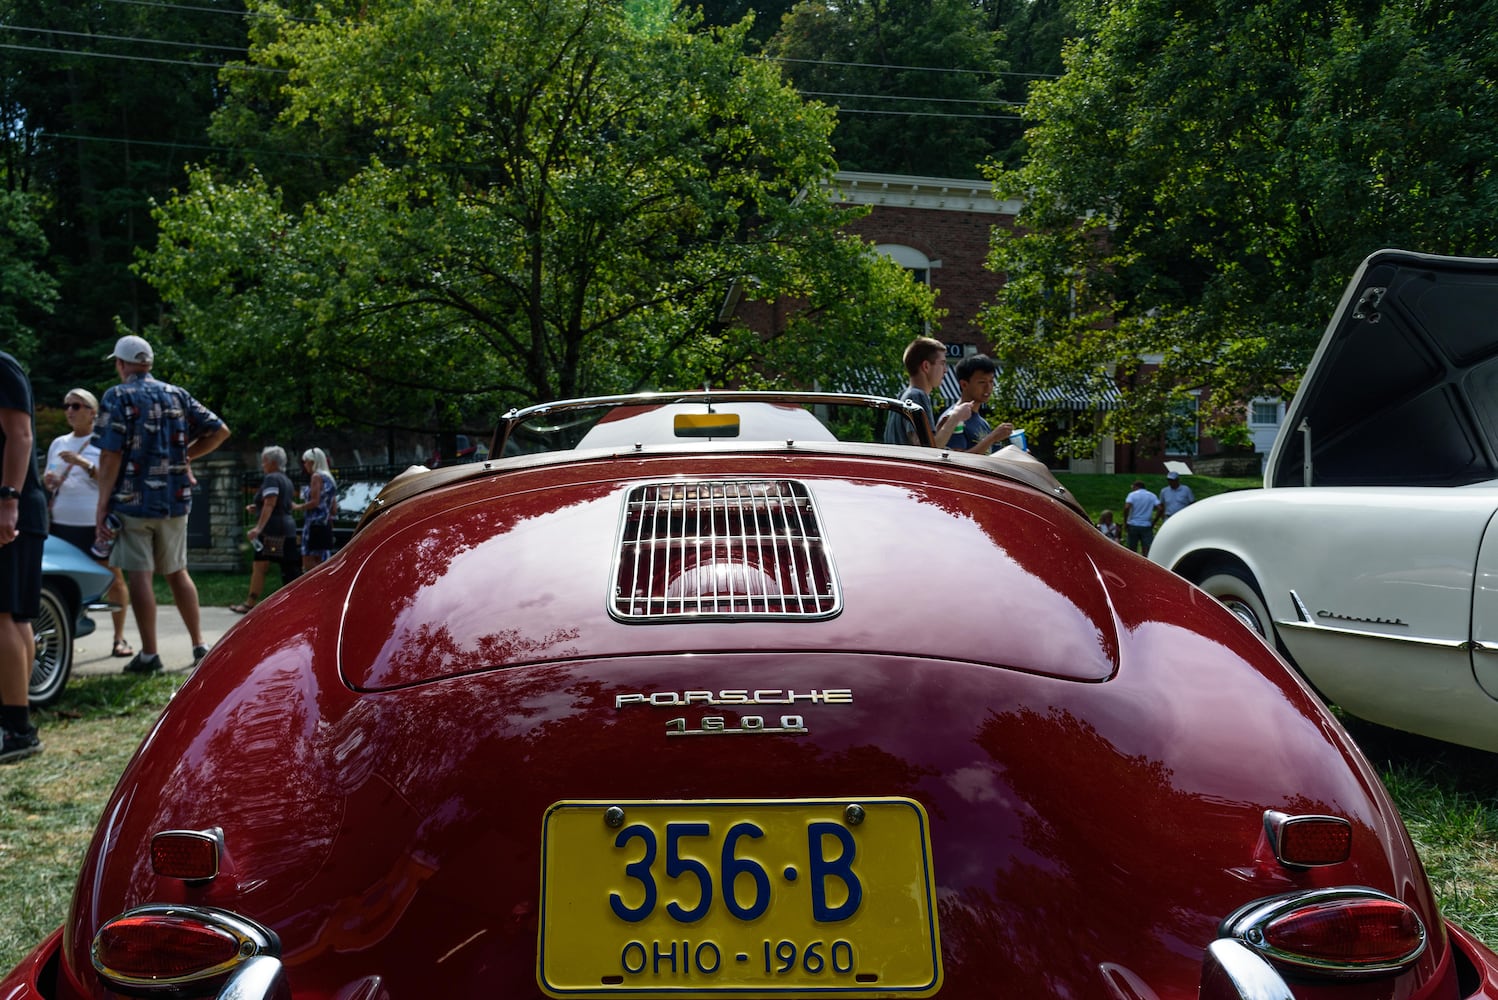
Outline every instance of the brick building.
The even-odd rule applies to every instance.
[[[834,200],[842,204],[871,206],[871,213],[848,224],[847,229],[874,244],[880,251],[913,271],[939,293],[938,303],[948,311],[940,336],[947,344],[964,346],[966,354],[989,349],[975,322],[981,307],[991,300],[1004,279],[984,267],[993,226],[1011,226],[1020,206],[1019,202],[995,200],[990,183],[983,181],[850,172],[837,173],[831,185]]]
[[[849,221],[847,228],[908,269],[938,293],[938,304],[948,312],[937,334],[948,346],[950,360],[992,349],[976,324],[982,308],[993,301],[1005,278],[985,268],[993,227],[1012,227],[1021,203],[996,199],[987,181],[843,171],[829,180],[830,195],[837,204],[870,207],[868,215]],[[1051,431],[1032,439],[1033,450],[1052,466],[1078,472],[1163,472],[1166,459],[1196,460],[1205,451],[1216,452],[1216,443],[1202,436],[1199,418],[1194,431],[1177,435],[1147,456],[1136,446],[1118,445],[1106,436],[1095,455],[1058,461],[1048,444],[1059,428],[1077,420],[1096,420],[1096,403],[1037,385],[1023,402],[1027,408],[1046,410]],[[726,311],[755,330],[777,329],[797,306],[795,302],[732,302]],[[832,386],[893,394],[904,384],[897,359],[869,359],[860,386]],[[1269,417],[1277,401],[1253,401],[1250,428],[1263,441],[1272,441],[1277,420]],[[946,395],[956,397],[956,379],[949,373]]]
[[[870,206],[870,213],[849,223],[847,228],[908,269],[938,293],[938,304],[947,311],[938,336],[947,344],[951,361],[974,353],[991,353],[991,347],[976,324],[981,309],[994,299],[1005,278],[985,267],[993,227],[1012,227],[1021,203],[996,199],[988,181],[852,172],[839,172],[830,183],[832,198],[840,204]],[[1110,438],[1104,440],[1096,455],[1058,463],[1050,452],[1048,434],[1032,441],[1033,449],[1048,462],[1078,472],[1114,472],[1116,451]],[[1096,417],[1090,403],[1043,391],[1026,404],[1053,410],[1053,426]],[[949,370],[946,395],[956,397],[956,380]],[[895,392],[901,384],[897,362],[892,368]]]

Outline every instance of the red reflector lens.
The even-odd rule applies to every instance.
[[[150,855],[153,871],[159,876],[190,880],[202,880],[214,878],[218,874],[219,858],[219,846],[217,838],[210,833],[191,831],[168,831],[153,836],[150,847]]]
[[[93,955],[95,965],[113,977],[149,981],[182,979],[210,974],[234,961],[240,954],[240,941],[224,930],[177,916],[163,914],[120,917],[106,924],[94,938]]]
[[[1345,819],[1327,818],[1293,819],[1285,824],[1281,833],[1280,858],[1284,864],[1304,866],[1321,866],[1341,863],[1350,857],[1352,834],[1351,825]]]
[[[1363,967],[1394,966],[1409,960],[1422,949],[1424,938],[1420,920],[1409,907],[1393,899],[1349,899],[1313,904],[1291,910],[1270,920],[1262,930],[1267,945],[1287,958],[1312,964]]]

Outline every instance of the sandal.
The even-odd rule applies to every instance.
[[[135,651],[125,639],[121,638],[114,642],[111,656],[120,658],[132,656]]]
[[[255,607],[255,603],[243,603],[229,606],[229,610],[237,614],[247,614],[249,610]]]

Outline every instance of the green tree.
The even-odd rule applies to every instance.
[[[794,5],[795,0],[703,0],[699,3],[685,5],[695,7],[701,12],[704,25],[725,27],[736,24],[751,14],[754,19],[750,34],[750,38],[754,44],[762,46],[779,30],[783,18]]]
[[[36,362],[38,341],[34,326],[52,310],[57,298],[56,282],[42,267],[46,252],[46,241],[41,228],[32,216],[27,198],[20,192],[0,189],[0,345],[29,368]]]
[[[136,249],[154,242],[151,200],[165,197],[180,180],[187,158],[204,155],[204,128],[218,101],[217,65],[243,54],[246,36],[242,4],[235,0],[201,0],[192,4],[59,3],[54,0],[0,0],[0,44],[6,46],[0,64],[0,168],[5,188],[30,193],[34,215],[51,248],[47,268],[59,283],[59,307],[35,324],[47,347],[31,372],[39,399],[55,399],[70,386],[109,375],[100,358],[116,334],[116,321],[136,330],[157,316],[158,303],[150,287],[129,272]]]
[[[261,143],[321,134],[375,153],[340,181],[346,160],[322,176],[326,189],[293,205],[262,175],[240,179],[207,167],[194,172],[186,192],[159,209],[161,240],[141,268],[173,308],[170,322],[194,381],[237,399],[245,427],[270,426],[308,414],[324,421],[447,427],[517,404],[585,393],[701,384],[810,383],[873,353],[893,354],[913,315],[933,316],[930,295],[837,228],[848,216],[822,196],[820,184],[831,173],[830,114],[786,88],[774,67],[744,54],[743,27],[694,33],[689,20],[643,16],[610,0],[393,0],[355,5],[314,20],[283,20],[253,48],[254,64],[286,71],[274,93],[277,127]],[[747,298],[794,299],[803,306],[769,338],[719,318],[731,288]],[[237,72],[226,79],[249,89],[225,111],[240,127],[268,96],[265,82]],[[296,369],[298,387],[266,392],[266,372]]]
[[[844,0],[838,3],[804,0],[792,9],[767,47],[767,54],[783,61],[784,72],[804,94],[837,104],[840,110],[834,145],[842,169],[956,177],[975,177],[979,164],[1012,141],[1018,130],[1018,113],[1005,99],[998,34],[986,29],[981,10],[965,0]]]
[[[1492,254],[1498,241],[1498,89],[1498,26],[1488,5],[1282,0],[1261,4],[1148,0],[1092,0],[1077,7],[1081,36],[1067,49],[1065,76],[1035,86],[1030,102],[1029,158],[1020,168],[993,172],[999,192],[1027,199],[1016,230],[997,232],[991,265],[1009,277],[987,317],[986,329],[1000,356],[1038,380],[1064,384],[1078,373],[1115,372],[1128,390],[1125,407],[1108,415],[1108,429],[1124,440],[1156,441],[1168,430],[1186,392],[1204,390],[1203,412],[1223,425],[1239,421],[1243,400],[1291,393],[1348,277],[1362,256],[1382,246],[1465,254]],[[1092,445],[1085,433],[1073,445]]]

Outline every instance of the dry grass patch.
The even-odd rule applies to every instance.
[[[0,768],[0,898],[7,902],[0,910],[0,970],[9,970],[25,953],[60,923],[66,911],[81,862],[105,802],[136,747],[184,678],[177,676],[128,677],[122,676],[74,678],[56,708],[34,713],[45,747],[40,755]]]

